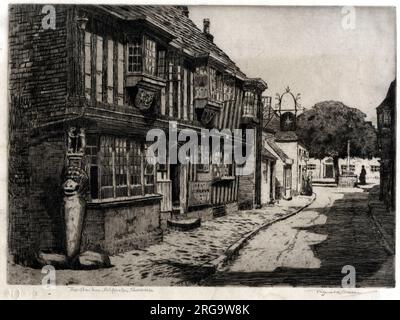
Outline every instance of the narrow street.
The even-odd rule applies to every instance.
[[[345,189],[321,187],[317,187],[313,189],[317,196],[316,201],[309,207],[298,214],[286,220],[279,222],[260,232],[243,247],[236,258],[223,269],[204,281],[203,285],[211,286],[220,285],[247,285],[254,286],[277,285],[306,286],[321,286],[340,287],[345,274],[341,274],[343,266],[350,265],[354,267],[356,272],[356,286],[394,286],[393,266],[394,258],[388,255],[383,246],[379,235],[368,213],[368,190],[353,188]]]

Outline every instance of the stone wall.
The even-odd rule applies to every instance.
[[[142,248],[162,240],[162,234],[160,212],[160,200],[142,201],[126,204],[111,203],[108,205],[104,204],[100,205],[96,208],[95,204],[87,208],[81,245],[81,251],[90,250],[99,250],[104,251],[109,254],[115,254],[138,248]]]

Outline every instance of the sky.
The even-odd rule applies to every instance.
[[[396,77],[396,44],[395,9],[388,7],[356,7],[350,9],[339,7],[315,7],[205,6],[189,6],[190,17],[201,30],[204,18],[210,18],[210,31],[214,37],[214,42],[225,51],[243,72],[249,77],[261,77],[269,86],[264,95],[272,96],[274,102],[276,93],[283,93],[288,85],[294,94],[301,93],[301,105],[306,108],[311,108],[317,102],[328,100],[338,100],[350,107],[355,107],[363,111],[367,116],[367,120],[376,125],[376,108],[384,99],[391,81]]]

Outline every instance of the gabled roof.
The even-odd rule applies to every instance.
[[[277,156],[276,158],[269,150],[264,147],[262,149],[262,157],[265,158],[269,159],[274,161],[277,160]]]
[[[267,143],[272,149],[279,157],[283,162],[285,162],[290,159],[282,149],[272,140],[267,140]]]
[[[276,133],[276,132],[280,131],[280,120],[279,116],[275,110],[270,105],[268,113],[270,115],[268,119],[264,118],[263,121],[263,129],[268,132]]]
[[[184,49],[186,53],[194,57],[203,56],[209,54],[212,59],[217,61],[238,78],[245,79],[246,75],[240,70],[224,51],[223,51],[200,30],[191,19],[183,14],[182,10],[175,6],[145,5],[99,5],[98,7],[119,18],[128,21],[145,20],[173,34],[176,38],[170,44]]]
[[[280,131],[275,134],[276,141],[283,142],[289,142],[296,141],[298,140],[298,136],[297,136],[296,132],[292,131]]]
[[[392,81],[388,90],[387,94],[385,98],[382,102],[377,108],[378,110],[385,106],[387,106],[393,109],[394,107],[395,109],[396,99],[396,79],[393,81]]]

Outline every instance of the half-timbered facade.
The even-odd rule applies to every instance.
[[[62,197],[60,189],[63,172],[72,167],[82,170],[82,175],[87,175],[88,187],[85,196],[86,209],[81,242],[82,249],[97,249],[112,253],[143,246],[160,240],[167,219],[191,217],[209,218],[237,209],[239,201],[253,206],[261,201],[261,151],[254,149],[256,162],[254,173],[246,177],[238,177],[235,164],[182,164],[178,163],[152,164],[146,152],[151,142],[146,142],[146,133],[153,128],[163,129],[167,135],[172,122],[178,132],[185,128],[199,132],[203,128],[229,129],[252,128],[256,130],[255,145],[261,144],[261,94],[268,86],[260,79],[249,79],[213,42],[209,21],[205,19],[203,32],[188,18],[186,7],[139,6],[87,6],[55,5],[56,29],[41,30],[42,5],[10,6],[11,106],[12,119],[19,120],[11,124],[11,141],[19,146],[11,147],[10,156],[21,160],[21,168],[10,168],[11,176],[19,175],[26,180],[24,185],[15,180],[16,189],[10,200],[16,203],[26,196],[15,212],[11,212],[11,228],[15,228],[15,222],[25,225],[26,233],[14,232],[15,238],[10,241],[12,254],[42,250],[63,250],[62,222]],[[27,140],[31,142],[23,153],[19,143]],[[28,39],[31,46],[26,48],[22,39]],[[23,21],[36,21],[34,25],[25,25]],[[239,189],[246,191],[239,197]],[[16,29],[17,22],[23,26]],[[25,71],[18,76],[22,67]]]

